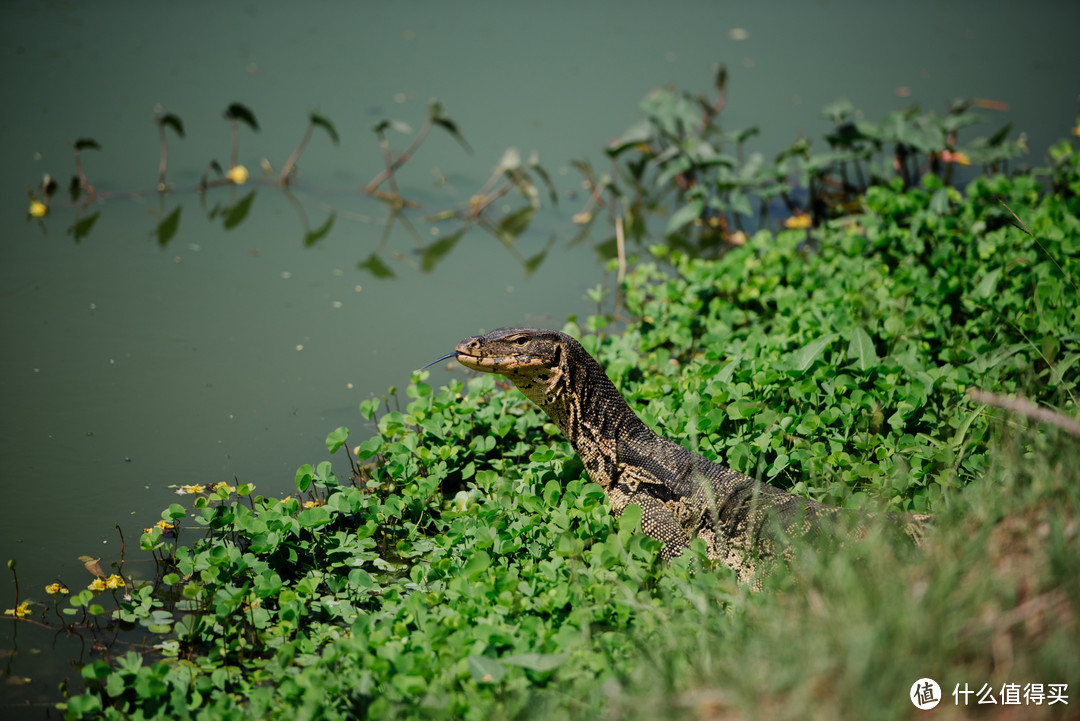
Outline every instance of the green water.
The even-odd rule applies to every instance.
[[[5,495],[0,560],[18,559],[22,597],[48,603],[42,587],[57,579],[78,590],[92,579],[76,558],[83,554],[118,560],[122,524],[130,562],[139,535],[174,498],[168,485],[238,479],[256,483],[261,494],[286,494],[297,465],[325,459],[325,433],[343,424],[364,435],[358,402],[408,381],[409,373],[476,331],[506,325],[560,326],[568,314],[591,312],[585,290],[610,280],[595,248],[611,231],[598,222],[585,242],[570,244],[583,198],[571,159],[586,158],[604,168],[601,147],[633,121],[636,102],[653,85],[707,89],[716,61],[731,69],[728,127],[761,126],[756,149],[769,154],[803,133],[814,138],[827,127],[817,111],[838,96],[848,96],[872,118],[913,101],[941,109],[959,95],[1000,99],[1012,107],[982,133],[1010,119],[1027,132],[1033,165],[1074,120],[1080,80],[1079,10],[1075,3],[998,4],[738,3],[376,3],[147,5],[6,2],[0,6],[0,50],[4,102],[0,117],[0,210],[4,231],[0,249],[0,398],[0,457]],[[424,219],[427,213],[467,204],[508,146],[538,151],[563,196],[510,247],[474,227],[433,268],[424,270],[422,252],[458,226]],[[27,624],[0,624],[0,692],[5,706],[41,717],[59,682],[92,657],[92,637],[70,638]],[[404,195],[424,205],[409,215],[416,234],[397,224],[386,235],[387,207],[357,192],[382,166],[371,126],[387,117],[421,127],[431,97],[439,97],[475,152],[470,156],[445,133],[434,132],[398,178]],[[236,100],[255,110],[262,131],[241,131],[240,161],[256,174],[264,157],[278,169],[299,140],[311,107],[331,118],[342,138],[338,147],[317,132],[301,160],[294,198],[272,187],[215,188],[202,203],[193,188],[210,159],[229,160],[229,130],[221,111]],[[49,171],[65,186],[73,171],[70,142],[93,137],[103,149],[83,153],[88,175],[100,192],[150,191],[156,183],[159,141],[151,117],[156,105],[183,118],[186,138],[170,137],[169,179],[180,192],[111,199],[80,210],[56,206],[44,221],[27,221],[27,189]],[[243,222],[230,230],[212,210],[234,204],[254,189],[254,201]],[[153,231],[180,206],[177,233],[161,248]],[[325,238],[308,249],[304,232],[322,225],[332,211],[336,220]],[[357,265],[374,254],[395,274],[384,279]],[[91,232],[77,244],[67,229],[100,212]],[[0,609],[15,605],[11,574],[0,579]],[[547,252],[531,273],[522,262]],[[410,138],[393,135],[394,148],[404,149]]]

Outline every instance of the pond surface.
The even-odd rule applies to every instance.
[[[48,603],[43,587],[58,580],[77,591],[92,580],[77,556],[101,556],[103,567],[119,559],[122,528],[129,562],[138,559],[137,538],[175,498],[171,485],[250,481],[265,495],[289,493],[297,465],[326,459],[325,435],[344,424],[358,441],[368,433],[357,403],[408,381],[410,372],[480,330],[512,325],[561,326],[569,315],[595,311],[585,291],[611,281],[598,248],[612,233],[599,222],[582,242],[571,243],[585,198],[570,160],[584,158],[603,168],[602,147],[634,121],[637,101],[653,86],[673,84],[706,91],[716,62],[726,62],[731,74],[727,124],[762,128],[754,150],[772,153],[802,134],[818,139],[827,126],[818,110],[843,95],[873,119],[912,102],[943,110],[957,96],[993,98],[1009,104],[980,135],[1010,120],[1027,132],[1032,164],[1074,123],[1080,78],[1077,3],[1027,3],[1019,10],[978,2],[883,5],[849,2],[743,4],[689,1],[665,6],[635,1],[531,5],[484,2],[319,3],[302,11],[290,5],[5,2],[0,8],[4,108],[0,112],[0,213],[5,231],[0,248],[0,388],[0,460],[7,503],[1,519],[0,560],[17,559],[21,598]],[[560,205],[545,204],[524,233],[508,243],[475,226],[453,241],[460,223],[428,218],[440,210],[465,207],[509,146],[536,152],[559,188]],[[56,697],[56,684],[91,658],[90,641],[4,620],[0,625],[3,710],[40,718]],[[430,98],[439,98],[474,152],[436,128],[397,177],[402,194],[422,206],[391,225],[389,207],[359,191],[383,166],[372,126],[386,117],[420,129]],[[296,187],[290,192],[261,184],[193,191],[211,158],[227,164],[231,137],[221,111],[239,101],[256,113],[261,132],[240,129],[239,160],[258,177],[263,158],[278,170],[304,133],[309,110],[317,107],[341,135],[337,146],[318,128],[300,161]],[[102,146],[82,153],[87,176],[106,200],[78,209],[59,201],[74,170],[70,144],[85,136]],[[169,180],[178,190],[158,198],[156,109],[182,117],[186,137],[169,136]],[[26,191],[48,171],[62,186],[48,217],[29,220]],[[0,580],[0,609],[14,606],[15,586],[9,573]],[[394,149],[403,150],[412,138],[389,131]],[[511,193],[499,213],[524,205]]]

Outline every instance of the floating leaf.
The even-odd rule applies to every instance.
[[[103,571],[100,565],[100,558],[95,558],[85,555],[79,556],[78,560],[82,561],[86,570],[96,577],[101,578],[106,578],[106,575]]]
[[[329,216],[322,226],[307,233],[304,239],[304,246],[311,247],[326,236],[330,231],[336,218],[336,211],[331,211]]]
[[[160,247],[164,248],[175,235],[178,229],[179,222],[182,206],[178,206],[156,226],[156,231],[157,241]]]
[[[254,131],[258,133],[259,129],[257,121],[252,111],[245,106],[239,103],[233,103],[229,105],[224,114],[225,119],[242,122]]]
[[[94,140],[90,138],[81,138],[74,142],[74,147],[76,151],[81,151],[86,149],[101,150],[101,146]]]
[[[224,221],[224,229],[230,230],[236,227],[245,220],[251,208],[256,191],[252,190],[250,193],[228,209]]]
[[[335,145],[339,144],[339,137],[337,132],[333,125],[326,117],[315,111],[311,111],[309,118],[312,125],[320,127],[326,131]]]
[[[849,343],[848,354],[849,359],[855,360],[858,368],[864,372],[874,367],[880,362],[870,335],[860,326],[854,329]]]

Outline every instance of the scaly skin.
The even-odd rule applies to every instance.
[[[591,479],[603,488],[617,516],[631,503],[642,507],[642,531],[662,543],[665,560],[680,555],[694,537],[705,540],[708,556],[732,568],[743,581],[755,583],[767,566],[760,562],[776,555],[778,537],[812,534],[821,527],[821,520],[849,513],[781,490],[719,465],[656,434],[636,415],[597,362],[570,336],[553,330],[503,329],[462,340],[455,348],[457,361],[471,369],[505,376],[558,425],[582,459]],[[910,515],[894,519],[916,540],[926,516]]]

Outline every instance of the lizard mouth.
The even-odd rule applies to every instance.
[[[457,350],[456,361],[468,368],[482,372],[506,374],[519,370],[539,366],[543,364],[541,359],[532,357],[514,356],[475,356]]]
[[[499,372],[500,368],[506,367],[512,359],[500,357],[487,357],[475,356],[461,352],[456,353],[456,360],[461,364],[468,368],[482,372],[489,372],[487,373]]]

